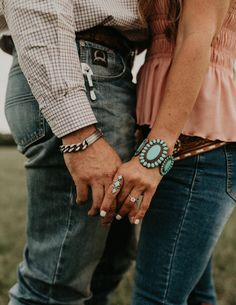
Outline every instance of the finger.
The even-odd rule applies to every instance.
[[[133,185],[131,185],[126,182],[123,186],[118,195],[117,198],[118,205],[122,205],[124,203],[128,196],[131,192],[133,188]]]
[[[132,210],[129,216],[130,222],[137,225],[137,224],[141,223],[140,222],[144,217],[150,205],[153,195],[153,193],[149,192],[145,192],[143,196],[143,198],[142,202],[140,206],[137,210]]]
[[[108,188],[103,199],[103,201],[101,205],[100,212],[101,217],[105,217],[106,215],[112,207],[116,198],[116,197],[119,193],[123,185],[123,177],[120,175],[116,175],[113,181],[113,182]]]
[[[128,215],[130,222],[133,223],[134,218],[142,203],[144,196],[143,194],[139,196],[135,204],[135,208],[130,210],[129,214]]]
[[[92,198],[93,198],[92,202],[92,206],[88,213],[89,216],[95,216],[97,215],[99,210],[102,203],[103,198],[105,193],[103,185],[92,185]]]
[[[105,217],[102,218],[101,222],[103,225],[107,225],[111,224],[115,217],[116,213],[116,200],[114,200],[111,208]]]
[[[134,188],[133,189],[127,197],[125,201],[122,205],[116,217],[117,220],[121,220],[126,214],[130,213],[131,210],[135,209],[136,205],[136,203],[139,197],[143,192],[142,190],[138,190]]]
[[[81,181],[76,184],[76,190],[77,194],[76,201],[78,205],[80,205],[84,203],[88,200],[88,196],[89,186]]]

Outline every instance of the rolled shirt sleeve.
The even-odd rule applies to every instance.
[[[97,122],[87,97],[76,44],[75,39],[75,28],[73,8],[73,1],[65,0],[5,0],[4,5],[4,11],[5,17],[16,47],[21,68],[27,79],[31,88],[32,92],[39,104],[40,109],[50,126],[54,134],[58,137],[62,137],[81,128],[88,126]]]

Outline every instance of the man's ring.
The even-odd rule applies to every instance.
[[[113,185],[112,192],[114,194],[121,188],[121,184],[123,180],[123,178],[120,174],[117,179],[113,181]]]

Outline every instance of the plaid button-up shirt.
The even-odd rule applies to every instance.
[[[39,104],[41,110],[56,136],[61,137],[86,126],[97,122],[86,95],[83,75],[80,68],[80,63],[75,40],[75,32],[84,30],[98,25],[111,26],[115,28],[129,39],[135,41],[145,40],[146,31],[139,18],[138,7],[138,0],[41,0],[0,0],[0,32],[8,29],[15,43],[21,67],[28,81],[32,91]]]

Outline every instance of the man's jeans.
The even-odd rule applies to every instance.
[[[91,205],[91,198],[85,205],[78,207],[75,201],[75,188],[71,177],[64,163],[63,157],[59,150],[61,140],[55,137],[40,111],[37,103],[19,66],[16,53],[14,55],[13,64],[10,71],[6,103],[6,117],[19,150],[28,158],[25,164],[27,179],[28,202],[27,241],[24,253],[24,259],[18,269],[18,282],[10,291],[10,305],[36,304],[81,305],[91,297],[90,287],[94,293],[94,298],[85,304],[105,305],[109,293],[116,287],[125,271],[128,269],[136,251],[136,236],[134,227],[126,220],[114,223],[110,229],[100,224],[100,217],[88,218],[87,213]],[[110,49],[94,43],[82,41],[77,41],[81,62],[86,63],[90,66],[94,74],[93,81],[96,100],[90,102],[98,121],[98,126],[103,132],[106,139],[114,148],[123,160],[129,160],[133,154],[134,144],[135,118],[135,87],[133,83],[130,68],[119,54]],[[98,49],[107,61],[106,65],[94,63],[92,55]],[[85,77],[87,89],[88,84]],[[89,89],[88,98],[90,99]]]
[[[214,295],[214,290],[209,279],[209,261],[216,243],[229,217],[235,206],[236,198],[236,143],[231,143],[221,148],[176,162],[174,167],[162,180],[153,199],[150,207],[143,221],[138,252],[133,305],[186,305],[188,296],[195,286],[195,297],[206,303],[215,304]],[[209,281],[209,285],[204,284],[203,272]]]

